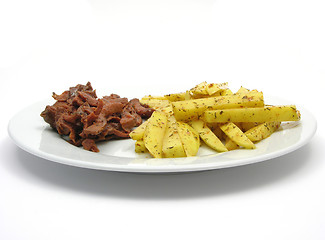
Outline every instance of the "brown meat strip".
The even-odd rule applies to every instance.
[[[51,106],[46,106],[45,110],[41,113],[41,117],[54,129],[61,135],[65,135],[69,136],[69,142],[76,146],[82,146],[87,150],[95,152],[99,151],[95,142],[113,139],[128,138],[131,130],[142,123],[142,117],[147,118],[151,116],[153,109],[141,104],[138,99],[133,99],[129,102],[127,98],[122,98],[116,94],[112,94],[101,98],[97,98],[96,92],[92,87],[90,81],[85,85],[79,84],[60,94],[53,93],[52,97],[57,101]]]

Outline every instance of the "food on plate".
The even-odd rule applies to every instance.
[[[200,119],[204,112],[208,110],[219,109],[230,109],[234,108],[255,107],[263,107],[264,105],[263,94],[260,92],[256,92],[252,91],[252,92],[222,96],[204,98],[187,100],[174,102],[172,103],[175,116],[177,120],[184,121],[188,121]]]
[[[143,140],[145,146],[152,155],[156,158],[162,158],[162,150],[164,134],[166,129],[167,123],[167,117],[165,113],[159,111],[155,111],[150,118],[144,132]]]
[[[196,156],[200,146],[200,140],[199,135],[196,130],[194,130],[191,126],[186,123],[182,122],[177,122],[177,129],[186,154],[186,156],[190,157],[191,156]]]
[[[257,122],[290,121],[297,121],[300,119],[300,115],[296,108],[296,106],[292,105],[286,106],[270,106],[251,108],[237,108],[233,109],[211,110],[205,111],[203,117],[205,121],[209,123],[214,122]]]
[[[143,122],[139,127],[138,127],[131,132],[130,132],[129,136],[134,140],[143,140],[143,138],[144,132],[148,123],[148,121]]]
[[[176,157],[195,156],[199,150],[201,143],[200,139],[209,147],[217,152],[225,152],[237,149],[256,149],[255,143],[268,137],[280,128],[281,122],[286,121],[300,121],[300,114],[295,105],[279,106],[275,106],[265,105],[264,100],[263,93],[256,90],[252,90],[242,87],[234,93],[228,87],[228,83],[212,83],[202,82],[189,90],[179,93],[172,93],[161,96],[145,96],[139,101],[143,104],[155,109],[153,116],[149,119],[147,125],[143,124],[130,133],[130,137],[136,141],[135,152],[144,152],[142,141],[144,142],[144,146],[153,157],[163,157],[167,158]],[[142,143],[141,147],[136,145]]]
[[[225,124],[220,126],[221,129],[227,136],[231,140],[239,146],[250,149],[254,149],[255,147],[254,143],[251,141],[249,139],[241,130],[240,128],[233,123],[231,122],[229,122]]]
[[[266,122],[252,128],[245,132],[245,135],[252,141],[259,141],[268,137],[279,128],[281,123],[279,122]]]
[[[137,140],[135,144],[135,152],[138,153],[143,153],[148,152],[148,151],[143,140]]]
[[[166,130],[164,134],[163,143],[163,147],[162,149],[164,157],[168,158],[175,157],[186,157],[186,154],[184,149],[183,144],[177,129],[177,124],[176,120],[173,116],[169,118],[168,117],[167,123]]]
[[[218,137],[214,134],[210,128],[208,128],[205,122],[201,120],[197,120],[195,121],[191,121],[189,124],[198,132],[200,137],[207,145],[213,149],[214,149],[219,152],[224,152],[228,151],[228,150]]]
[[[146,105],[140,103],[136,98],[129,101],[127,98],[122,98],[118,95],[114,94],[100,98],[97,97],[96,92],[92,87],[90,81],[85,85],[79,84],[73,87],[59,95],[54,93],[52,96],[56,101],[53,105],[49,105],[42,111],[41,115],[46,122],[61,135],[65,135],[69,136],[69,142],[76,146],[83,146],[84,149],[95,152],[100,152],[95,142],[112,139],[129,138],[129,135],[133,128],[142,124],[142,118],[146,119],[150,117],[154,110]]]

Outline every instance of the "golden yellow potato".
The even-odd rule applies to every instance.
[[[167,122],[167,125],[165,134],[163,140],[163,144],[162,149],[164,157],[168,158],[181,157],[186,157],[186,154],[180,137],[177,129],[177,125],[176,120],[174,117],[170,117]]]
[[[218,137],[208,128],[204,122],[200,120],[195,120],[197,121],[192,121],[188,123],[198,132],[201,139],[211,148],[219,152],[223,152],[228,151],[227,149]]]
[[[181,122],[177,122],[177,126],[178,132],[182,142],[186,155],[187,156],[196,156],[200,146],[200,140],[199,135],[192,127],[185,123]]]
[[[268,137],[278,129],[281,123],[279,122],[266,122],[268,123],[263,123],[257,126],[252,128],[244,133],[251,141],[259,141]]]
[[[234,142],[238,145],[243,147],[245,148],[252,149],[256,148],[253,142],[247,138],[247,137],[234,123],[230,122],[225,124],[220,127],[223,132]]]
[[[286,106],[271,106],[251,108],[242,108],[230,109],[216,110],[206,111],[203,118],[207,122],[273,122],[292,121],[296,121],[300,120],[300,114],[298,110],[297,112],[296,106],[292,105]]]
[[[167,123],[167,117],[165,113],[156,110],[148,120],[148,123],[145,129],[143,139],[145,146],[153,157],[158,158],[162,158],[163,156],[162,149],[164,134],[166,129]]]

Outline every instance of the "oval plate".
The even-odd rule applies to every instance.
[[[44,110],[45,106],[51,104],[54,100],[47,100],[33,104],[18,113],[10,120],[8,127],[9,134],[17,146],[30,153],[42,158],[56,162],[68,165],[86,168],[113,171],[147,173],[157,173],[188,172],[226,168],[249,164],[263,161],[281,156],[298,149],[307,143],[315,135],[317,125],[316,120],[310,112],[300,106],[296,106],[302,115],[301,121],[297,122],[290,122],[282,123],[281,128],[268,138],[256,144],[256,149],[252,150],[244,149],[240,149],[222,153],[217,153],[204,145],[201,146],[197,156],[184,158],[157,159],[151,158],[149,154],[138,154],[134,152],[134,141],[130,139],[106,141],[98,144],[100,151],[99,153],[90,152],[74,146],[68,143],[53,130],[49,126],[40,116],[41,111]],[[265,97],[266,104],[280,105],[293,104],[285,100],[274,97]]]

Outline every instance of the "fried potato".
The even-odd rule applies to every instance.
[[[200,97],[206,95],[208,95],[207,89],[206,85],[207,87],[207,82],[205,81],[201,83],[195,86],[195,87],[190,90],[191,95],[196,98],[196,97]]]
[[[200,146],[200,140],[199,135],[192,127],[185,123],[181,122],[177,122],[177,129],[183,145],[186,155],[186,156],[190,157],[191,156],[196,156]]]
[[[162,158],[163,154],[162,150],[164,134],[166,129],[167,123],[167,117],[165,113],[156,110],[148,120],[147,126],[146,126],[143,138],[144,143],[150,154],[156,158]]]
[[[229,89],[224,89],[220,92],[220,96],[224,96],[233,95],[233,92]]]
[[[151,99],[142,99],[139,101],[143,104],[145,104],[154,109],[163,112],[168,116],[172,116],[173,114],[173,108],[170,101],[169,100]]]
[[[135,143],[135,152],[138,153],[143,153],[148,152],[147,147],[146,149],[145,144],[143,140],[137,140]]]
[[[170,101],[168,100],[152,98],[142,98],[140,101],[141,104],[145,104],[152,108],[157,109],[161,109],[159,108],[165,107],[169,105],[170,105]]]
[[[229,151],[234,150],[239,148],[239,145],[238,145],[227,136],[225,142],[225,146],[228,150]]]
[[[217,123],[213,123],[213,127],[211,127],[211,124],[206,123],[208,127],[212,130],[215,135],[222,141],[226,139],[226,135],[225,134],[220,128],[220,126],[223,124]]]
[[[196,120],[200,118],[206,110],[221,109],[237,108],[246,107],[260,107],[264,106],[263,96],[262,92],[249,92],[249,93],[234,95],[214,97],[210,98],[194,99],[191,100],[174,102],[172,103],[173,107],[174,114],[177,120],[183,121],[187,121]]]
[[[252,149],[256,148],[253,142],[257,142],[268,137],[278,129],[282,121],[296,121],[300,120],[300,114],[295,105],[279,106],[272,106],[264,105],[264,100],[263,93],[256,90],[252,90],[242,87],[234,94],[228,87],[228,83],[208,83],[204,81],[189,90],[183,92],[167,94],[163,96],[155,96],[149,95],[142,98],[140,102],[156,110],[153,114],[152,117],[130,133],[130,137],[135,140],[135,151],[140,153],[147,151],[155,158],[159,158],[163,157],[170,158],[196,156],[202,140],[211,148],[219,152],[223,152],[241,148]]]
[[[188,100],[192,99],[192,97],[190,93],[190,91],[186,91],[185,94],[185,99],[183,100]]]
[[[248,149],[252,149],[256,148],[253,142],[247,138],[247,137],[234,123],[230,122],[220,126],[220,127],[223,132],[234,142],[238,145]]]
[[[237,94],[241,94],[249,92],[250,90],[242,86],[240,88],[236,93]]]
[[[228,151],[227,149],[218,137],[208,128],[204,122],[200,120],[195,120],[197,121],[193,121],[189,122],[189,125],[193,127],[199,134],[200,138],[211,148],[219,152],[224,152]]]
[[[218,84],[216,83],[212,83],[208,84],[205,80],[204,82],[200,83],[190,90],[190,93],[194,99],[201,98],[203,98],[211,96],[219,96],[221,95],[221,91],[227,89],[228,87],[228,83],[222,83]]]
[[[250,129],[259,125],[260,124],[262,123],[254,122],[242,122],[241,125],[241,130],[244,132],[248,131]]]
[[[289,105],[287,106],[272,106],[252,108],[242,108],[230,109],[216,110],[206,111],[203,118],[207,122],[272,122],[279,121],[277,122],[288,121],[296,121],[300,120],[300,114],[295,105]]]
[[[222,95],[220,94],[223,90],[228,89],[228,84],[227,82],[225,83],[218,84],[214,83],[211,83],[206,85],[206,90],[208,94],[208,95],[213,96],[211,95],[217,94]]]
[[[144,135],[145,129],[148,123],[148,121],[143,122],[142,124],[132,131],[131,131],[129,135],[131,139],[136,140],[142,140]]]
[[[187,99],[185,99],[186,97],[186,92],[181,92],[183,93],[177,93],[164,95],[165,98],[171,102],[182,101]]]
[[[257,126],[252,128],[244,133],[251,141],[259,141],[268,137],[274,132],[278,129],[281,123],[279,122],[266,122],[268,123],[263,123]]]
[[[164,157],[168,158],[179,157],[186,157],[186,154],[180,137],[177,129],[177,125],[176,120],[173,116],[168,119],[167,124],[166,131],[163,139],[163,143],[162,150]]]
[[[148,100],[152,99],[161,100],[169,100],[164,96],[158,96],[146,95],[148,96],[144,96],[141,100]]]

